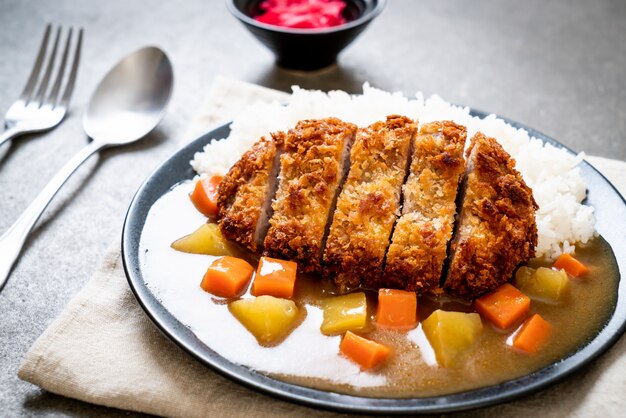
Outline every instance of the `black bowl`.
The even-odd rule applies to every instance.
[[[278,65],[287,68],[301,70],[316,70],[335,63],[338,53],[359,35],[365,28],[382,10],[386,4],[386,0],[346,0],[347,5],[343,13],[348,22],[338,26],[320,29],[295,29],[265,24],[257,21],[252,16],[258,15],[260,0],[227,0],[227,5],[230,12],[243,23],[252,34],[275,54]]]

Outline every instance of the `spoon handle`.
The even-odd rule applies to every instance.
[[[81,150],[66,163],[49,182],[17,220],[0,238],[0,291],[4,287],[12,267],[19,255],[29,233],[49,203],[66,181],[84,161],[104,146],[101,142],[93,141]]]

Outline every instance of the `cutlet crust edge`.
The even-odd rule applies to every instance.
[[[254,238],[264,203],[268,198],[270,180],[268,177],[271,172],[275,154],[282,146],[282,134],[273,134],[271,139],[263,138],[256,142],[229,171],[222,180],[218,188],[218,221],[220,229],[225,238],[236,242],[256,253],[259,249]]]
[[[281,157],[281,167],[280,182],[272,207],[274,211],[264,243],[265,255],[296,261],[301,272],[321,272],[322,245],[330,212],[343,176],[342,169],[344,148],[350,146],[357,129],[355,125],[343,122],[336,118],[299,121],[295,128],[288,132],[285,142],[285,151]]]
[[[508,281],[516,267],[534,257],[538,236],[534,213],[538,208],[532,193],[515,167],[515,162],[497,142],[494,138],[489,138],[479,132],[474,137],[467,153],[474,166],[467,176],[468,183],[462,210],[463,219],[458,232],[461,236],[451,249],[452,258],[447,279],[443,286],[444,290],[453,295],[468,298],[475,298],[491,290]]]
[[[324,276],[332,277],[341,291],[361,285],[367,287],[379,287],[385,254],[388,247],[392,229],[399,211],[401,188],[407,169],[410,146],[417,129],[415,122],[408,118],[391,114],[384,122],[380,121],[360,130],[351,151],[351,165],[349,173],[338,200],[324,254]]]
[[[404,186],[404,201],[403,214],[396,224],[386,258],[383,282],[385,286],[424,293],[438,286],[444,262],[447,256],[448,242],[451,238],[456,208],[455,202],[459,181],[465,169],[463,154],[466,137],[466,128],[448,120],[423,124],[415,141],[410,173]]]

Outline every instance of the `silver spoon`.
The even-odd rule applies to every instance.
[[[12,267],[19,255],[29,233],[53,197],[77,168],[93,154],[104,148],[129,144],[142,138],[155,128],[163,116],[172,91],[173,83],[173,72],[171,64],[164,52],[155,47],[145,47],[127,56],[111,69],[98,86],[91,99],[83,120],[83,127],[91,141],[60,169],[18,219],[0,238],[0,290],[4,287]]]

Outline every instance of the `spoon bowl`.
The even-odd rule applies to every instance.
[[[109,141],[117,145],[132,142],[145,136],[155,127],[162,118],[171,95],[173,83],[173,72],[171,64],[168,58],[158,47],[145,47],[129,55],[123,59],[108,72],[96,89],[92,96],[83,120],[84,130],[90,138],[100,141]]]
[[[28,235],[49,203],[66,181],[82,163],[95,153],[103,148],[128,144],[136,141],[145,136],[156,127],[162,118],[170,98],[173,86],[173,71],[170,61],[163,51],[155,47],[147,47],[138,50],[125,57],[107,73],[93,94],[83,120],[84,130],[91,139],[90,143],[69,160],[49,182],[17,220],[0,238],[0,291],[4,287],[13,266],[19,255]]]

